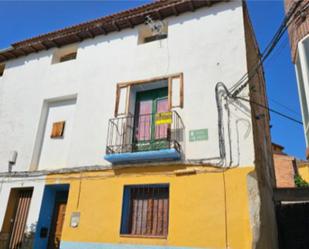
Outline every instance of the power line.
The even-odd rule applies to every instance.
[[[269,101],[274,103],[277,104],[277,105],[282,107],[289,111],[291,113],[293,113],[299,116],[301,116],[301,114],[295,110],[290,107],[287,106],[281,103],[280,102],[269,97],[268,96]]]
[[[236,97],[248,84],[251,78],[256,74],[258,70],[262,65],[264,61],[268,58],[288,27],[291,23],[295,17],[294,13],[295,14],[299,6],[302,1],[298,0],[293,5],[283,20],[279,28],[272,39],[263,52],[259,57],[259,59],[253,68],[243,75],[240,80],[236,83],[230,89],[232,97]],[[303,8],[303,10],[307,8],[309,4],[308,2]]]
[[[272,52],[279,42],[285,32],[289,26],[296,17],[295,13],[298,9],[299,6],[302,1],[301,0],[297,0],[290,9],[283,20],[277,31],[263,52],[259,57],[257,63],[253,66],[251,70],[250,70],[240,78],[240,80],[229,89],[228,94],[231,97],[235,99],[239,99],[256,105],[276,114],[289,120],[297,123],[303,125],[303,123],[295,118],[283,113],[251,100],[241,97],[237,96],[249,83],[253,76],[257,73],[259,68],[262,66],[264,61],[270,56]],[[309,4],[308,2],[303,8],[297,12],[300,13],[308,8]],[[280,105],[291,111],[291,109],[280,103],[276,101],[273,101]]]
[[[281,54],[287,47],[289,43],[288,38],[288,36],[286,36],[281,40],[281,44],[278,44],[278,48],[276,50],[270,57],[268,61],[274,60],[280,56],[278,55],[282,55]]]
[[[242,97],[236,96],[235,99],[239,99],[256,105],[265,109],[278,115],[296,123],[303,125],[304,124],[300,121],[294,118],[283,113],[268,107],[264,105],[259,103]]]

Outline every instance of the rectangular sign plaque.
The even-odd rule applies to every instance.
[[[208,129],[198,129],[196,130],[190,130],[189,133],[189,141],[191,142],[200,141],[204,141],[208,140]]]

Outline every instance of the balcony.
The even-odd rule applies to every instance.
[[[166,112],[150,114],[134,115],[110,119],[109,122],[108,129],[106,153],[104,159],[114,164],[127,163],[133,163],[144,162],[180,160],[182,155],[184,132],[184,126],[181,118],[177,112],[173,111],[174,112]]]

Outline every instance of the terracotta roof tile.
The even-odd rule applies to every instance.
[[[0,62],[2,62],[44,50],[54,47],[59,47],[81,41],[86,39],[93,38],[99,35],[106,35],[106,34],[128,28],[132,28],[137,25],[144,23],[146,15],[150,15],[155,20],[166,18],[170,16],[175,16],[189,11],[193,11],[196,9],[208,6],[208,7],[217,2],[230,1],[228,0],[159,0],[154,2],[113,14],[76,25],[30,38],[22,41],[17,42],[12,44],[12,47],[5,50],[0,51]]]

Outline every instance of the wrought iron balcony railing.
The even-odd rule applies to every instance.
[[[150,114],[136,115],[124,116],[126,117],[113,118],[109,120],[107,140],[106,155],[111,155],[129,153],[133,153],[157,151],[172,149],[181,155],[182,151],[184,134],[184,126],[180,116],[175,110],[171,112],[166,112]],[[139,158],[143,161],[143,156]],[[108,156],[104,158],[108,160]]]

